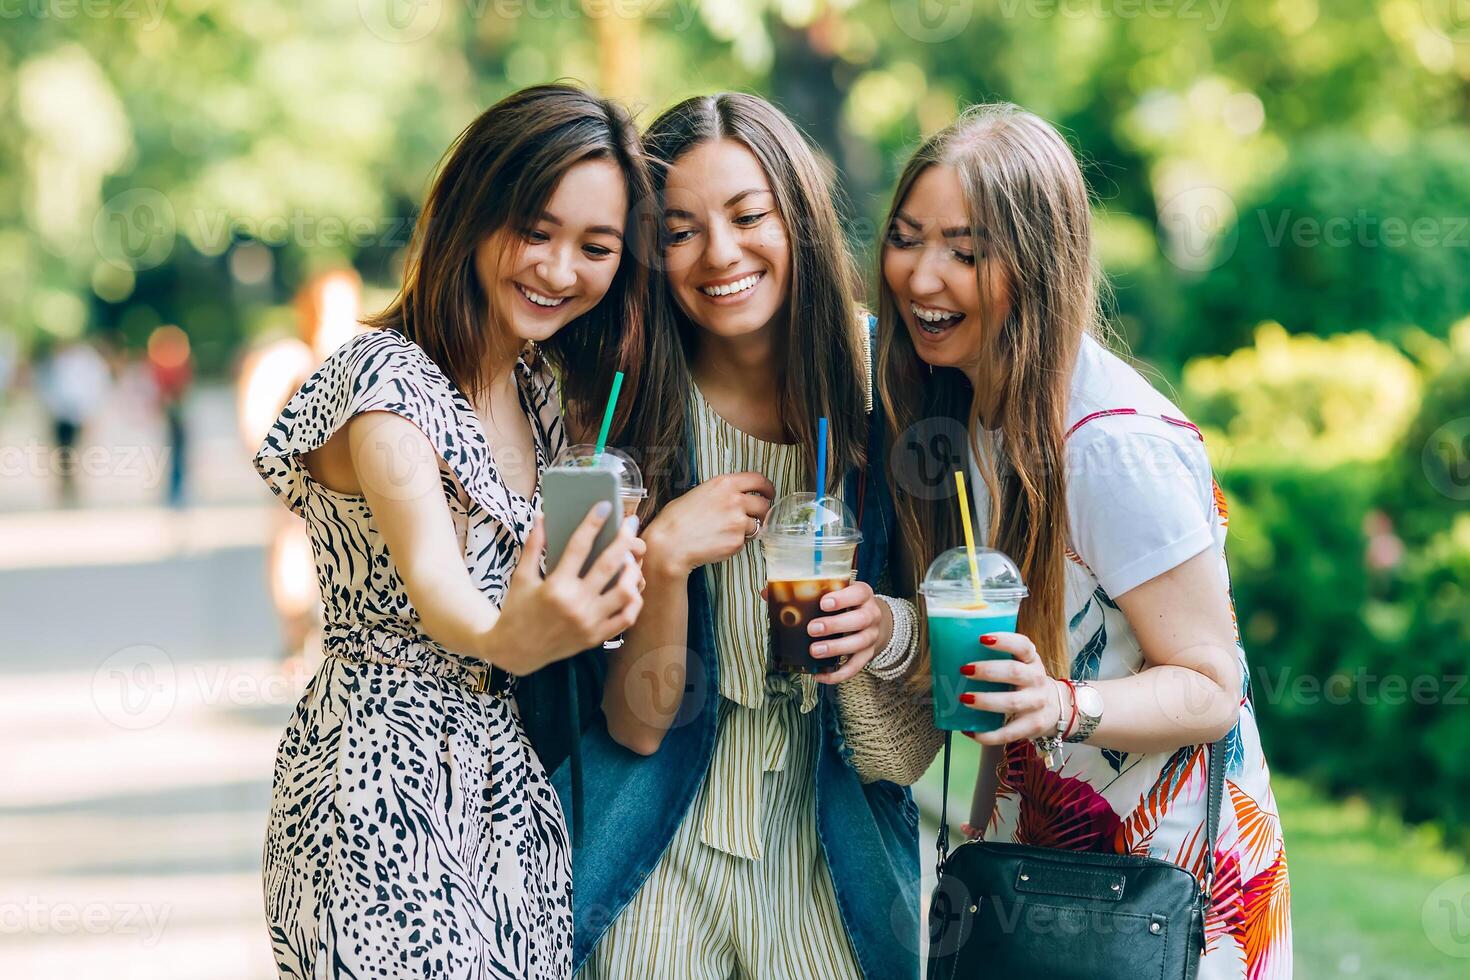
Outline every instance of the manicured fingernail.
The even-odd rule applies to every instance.
[[[965,693],[960,695],[961,704],[962,703],[968,706],[973,706],[976,702],[976,695],[972,693]]]
[[[827,646],[824,644],[818,644],[811,647],[812,654],[818,656],[825,655],[827,651]]]
[[[960,669],[961,674],[968,677],[973,677],[977,672],[977,666],[974,664],[965,664]]]
[[[974,731],[965,731],[961,733],[968,737],[973,739],[977,733]]]
[[[997,638],[993,635],[987,635],[989,634],[980,636],[980,643],[984,645],[991,646],[995,645],[997,642]]]
[[[611,512],[612,506],[610,502],[606,501],[600,501],[594,507],[592,512],[595,517],[604,518]]]
[[[825,630],[825,625],[819,621],[811,624],[809,628],[810,634],[814,636],[821,635]]]
[[[821,601],[821,608],[826,611],[832,611],[835,607],[835,600],[830,597],[824,597]]]
[[[625,518],[625,527],[632,533],[636,533],[639,526],[639,518],[635,515]]]

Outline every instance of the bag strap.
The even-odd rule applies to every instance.
[[[1202,900],[1207,909],[1210,902],[1215,873],[1215,847],[1218,837],[1218,828],[1223,795],[1224,762],[1223,757],[1224,739],[1206,746],[1209,756],[1207,810],[1207,838],[1209,842],[1205,859],[1205,879],[1203,883]],[[940,820],[936,841],[937,849],[936,878],[942,877],[944,864],[948,854],[948,827],[947,816],[951,761],[951,748],[952,732],[947,731],[944,738],[942,791]]]
[[[940,821],[937,836],[936,878],[942,877],[944,864],[948,854],[948,825],[947,816],[949,784],[950,780],[952,732],[946,731],[944,736],[943,755],[943,773]]]

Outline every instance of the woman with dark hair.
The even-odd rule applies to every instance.
[[[622,649],[611,654],[602,705],[607,722],[586,735],[588,837],[575,855],[578,893],[576,960],[587,978],[653,976],[722,980],[728,977],[830,978],[911,976],[917,972],[917,812],[905,789],[886,780],[864,784],[847,759],[839,732],[835,691],[889,647],[892,620],[873,588],[887,566],[892,510],[868,419],[870,321],[859,309],[829,180],[803,135],[779,110],[753,95],[723,94],[687,100],[662,114],[645,133],[662,229],[661,276],[652,288],[649,351],[660,377],[643,384],[618,444],[644,456],[651,486],[646,540],[647,605]],[[836,662],[830,674],[770,673],[764,561],[754,536],[775,497],[815,487],[819,417],[830,421],[830,485],[816,489],[845,496],[865,535],[856,561],[857,581],[826,596],[811,627],[814,656]]]
[[[556,568],[543,576],[539,473],[567,440],[584,437],[618,366],[637,384],[646,274],[623,254],[639,247],[630,204],[648,195],[648,179],[635,128],[620,106],[559,84],[518,91],[481,115],[452,145],[419,219],[401,293],[368,331],[346,342],[297,390],[268,433],[254,463],[273,491],[307,522],[325,608],[324,661],[299,703],[278,748],[264,858],[266,908],[276,965],[282,977],[389,976],[564,978],[571,974],[571,859],[562,812],[518,718],[516,679],[602,642],[632,625],[640,609],[637,522],[631,519],[584,576],[577,575],[607,512],[588,515]]]
[[[881,257],[879,380],[895,437],[925,420],[945,419],[968,431],[978,538],[1015,558],[1029,590],[1016,631],[982,635],[965,676],[1005,686],[999,692],[962,695],[971,708],[1007,716],[1001,728],[972,735],[984,747],[968,832],[987,840],[1077,851],[1147,856],[1181,865],[1202,881],[1209,904],[1200,979],[1291,976],[1289,889],[1283,836],[1251,700],[1224,552],[1229,518],[1199,431],[1131,366],[1109,350],[1099,307],[1088,192],[1073,151],[1051,124],[1012,105],[974,107],[919,148],[899,178]],[[957,502],[899,495],[898,513],[911,560],[897,575],[912,590],[931,560],[962,541]],[[1208,772],[1217,752],[1224,789],[1217,838],[1207,832]],[[926,655],[915,682],[929,686]]]

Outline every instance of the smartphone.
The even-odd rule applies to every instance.
[[[590,468],[552,468],[542,474],[542,505],[546,535],[546,569],[549,574],[559,562],[570,538],[597,503],[605,501],[610,505],[609,518],[599,530],[589,554],[578,575],[585,574],[600,553],[614,541],[621,526],[618,476],[613,471]]]

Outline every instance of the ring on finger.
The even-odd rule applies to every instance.
[[[750,540],[756,537],[760,532],[761,526],[761,522],[760,518],[752,518],[753,522],[753,529],[748,532],[745,536],[745,540]]]

